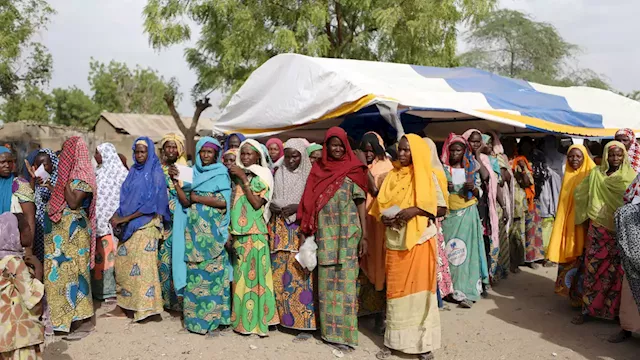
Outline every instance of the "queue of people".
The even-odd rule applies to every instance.
[[[441,345],[440,310],[450,303],[467,309],[488,296],[488,290],[524,267],[559,266],[555,292],[570,299],[570,304],[582,310],[572,321],[576,325],[595,318],[611,320],[620,317],[621,331],[609,340],[620,343],[640,329],[640,147],[631,130],[621,130],[603,149],[599,166],[586,146],[574,145],[562,152],[556,137],[512,139],[474,129],[447,137],[439,152],[434,140],[407,133],[394,144],[385,144],[380,135],[369,131],[357,143],[338,127],[329,129],[320,145],[297,137],[285,141],[273,138],[264,145],[237,133],[220,140],[205,136],[198,141],[190,170],[183,138],[172,133],[162,138],[156,151],[154,141],[144,136],[133,142],[131,169],[111,143],[99,144],[93,156],[80,136],[66,140],[59,155],[48,149],[37,149],[26,158],[23,175],[16,174],[17,158],[8,148],[0,148],[0,258],[1,358],[41,359],[41,345],[59,334],[66,340],[80,340],[96,330],[95,300],[114,307],[104,317],[128,317],[139,323],[158,317],[165,310],[181,316],[185,331],[215,338],[228,331],[265,338],[276,325],[296,332],[295,342],[306,342],[317,331],[326,343],[346,353],[359,346],[359,316],[376,315],[375,330],[384,337],[384,347],[375,357],[386,360],[395,351],[428,360]],[[191,171],[193,180],[187,182],[179,171]]]

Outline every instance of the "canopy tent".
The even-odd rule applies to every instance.
[[[346,117],[373,105],[385,120],[402,135],[406,118],[423,119],[430,136],[441,138],[452,132],[461,132],[469,128],[493,129],[503,133],[523,134],[539,131],[586,137],[612,137],[618,129],[628,127],[640,132],[640,103],[609,91],[585,87],[553,87],[500,76],[485,71],[469,68],[441,68],[354,60],[317,58],[294,54],[282,54],[272,58],[253,72],[245,83],[232,98],[214,127],[214,131],[227,133],[239,132],[252,137],[270,136],[284,132],[324,129],[350,120]]]

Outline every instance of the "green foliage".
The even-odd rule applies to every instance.
[[[640,90],[636,90],[632,92],[627,94],[622,94],[625,96],[633,100],[640,101]]]
[[[187,49],[185,55],[188,64],[197,74],[199,80],[193,91],[197,96],[213,89],[219,89],[227,93],[233,93],[242,85],[252,71],[273,56],[281,53],[292,52],[313,56],[347,58],[441,66],[455,66],[456,26],[462,22],[475,23],[493,9],[496,0],[349,0],[331,1],[288,0],[268,1],[214,0],[148,0],[144,11],[146,32],[153,47],[159,49],[191,40],[192,36],[190,25],[195,23],[201,30],[194,46]]]
[[[27,85],[21,93],[17,93],[8,97],[5,102],[0,107],[0,120],[4,122],[13,122],[21,120],[25,120],[43,123],[49,123],[51,117],[49,110],[53,100],[51,96],[35,86]]]
[[[90,64],[89,83],[93,92],[93,100],[101,111],[125,113],[158,114],[169,114],[168,110],[163,98],[165,94],[169,89],[169,84],[155,70],[138,66],[132,70],[126,64],[112,61],[108,65],[92,59]]]
[[[484,19],[472,26],[468,40],[472,47],[469,51],[461,55],[459,59],[462,65],[484,69],[502,75],[544,84],[560,86],[573,86],[578,85],[609,89],[609,85],[601,76],[590,70],[586,69],[571,70],[573,57],[579,49],[574,45],[565,41],[553,26],[546,23],[533,21],[528,15],[514,10],[501,9],[492,13]]]
[[[50,79],[52,64],[52,58],[43,45],[32,38],[45,27],[54,11],[45,0],[0,0],[0,97],[8,101],[10,97],[15,96],[21,89],[46,84]]]
[[[54,89],[52,92],[53,100],[52,104],[53,122],[57,124],[70,126],[90,128],[94,125],[100,113],[100,108],[93,102],[91,98],[80,89],[76,87],[72,87],[68,89]]]

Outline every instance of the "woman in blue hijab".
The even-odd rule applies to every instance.
[[[35,222],[35,215],[34,192],[29,183],[24,178],[15,176],[13,171],[15,167],[15,156],[6,146],[0,146],[0,214],[11,211],[12,196],[16,198],[20,205],[20,210],[15,210],[23,213],[29,227],[28,231],[21,231],[20,237],[23,243],[33,244],[33,239],[36,227]],[[32,248],[26,248],[24,252],[28,255],[32,255]]]
[[[140,321],[154,315],[159,315],[163,310],[163,304],[157,264],[158,241],[161,237],[164,222],[170,221],[171,217],[168,208],[168,199],[164,174],[159,160],[154,149],[154,142],[147,137],[140,137],[133,143],[133,165],[121,188],[120,206],[111,221],[112,228],[120,230],[115,269],[119,290],[117,296],[117,303],[120,308],[134,312],[134,321]],[[111,315],[122,315],[122,312],[117,309]]]
[[[184,256],[182,260],[186,263],[186,286],[184,290],[183,311],[185,328],[191,332],[216,336],[219,332],[219,325],[230,325],[230,287],[229,256],[225,247],[229,236],[228,231],[230,212],[231,183],[227,168],[223,164],[216,161],[222,148],[217,140],[205,136],[196,143],[196,160],[193,169],[193,181],[187,194],[178,184],[178,180],[173,178],[180,202],[187,211],[187,221],[184,239]],[[174,238],[174,251],[182,247],[177,238]]]

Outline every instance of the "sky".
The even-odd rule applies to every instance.
[[[142,10],[147,0],[48,0],[57,12],[47,29],[40,34],[41,40],[49,48],[54,60],[54,72],[50,87],[62,87],[77,86],[89,93],[90,89],[87,79],[91,57],[104,63],[113,60],[126,63],[131,67],[139,65],[156,69],[166,78],[175,77],[179,80],[184,97],[178,108],[182,115],[191,116],[194,110],[189,97],[190,89],[197,80],[195,74],[188,68],[183,55],[185,45],[175,46],[169,49],[156,51],[149,46],[147,37],[143,32]],[[580,46],[581,52],[577,58],[579,67],[591,69],[604,76],[613,87],[625,93],[640,88],[640,71],[636,68],[640,57],[640,50],[636,38],[640,30],[640,23],[636,17],[640,12],[640,0],[500,0],[500,6],[527,12],[537,21],[542,21],[552,24],[567,41]],[[204,115],[214,117],[220,112],[214,107]],[[221,98],[217,94],[211,101],[217,103]],[[458,47],[464,50],[464,43]]]

